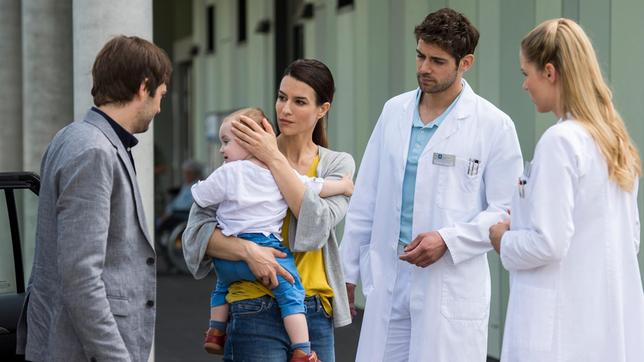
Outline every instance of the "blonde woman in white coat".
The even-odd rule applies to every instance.
[[[644,357],[644,297],[637,259],[640,231],[637,197],[640,159],[622,120],[613,106],[609,89],[603,80],[593,47],[581,27],[569,19],[552,19],[544,22],[531,31],[521,42],[520,61],[525,80],[523,84],[539,112],[553,112],[560,120],[545,132],[537,144],[533,161],[519,180],[511,211],[511,222],[498,223],[490,228],[490,238],[506,269],[510,271],[510,291],[501,361],[642,361]]]

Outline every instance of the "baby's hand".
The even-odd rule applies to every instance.
[[[354,184],[353,182],[350,174],[346,174],[348,175],[344,175],[340,182],[342,183],[344,191],[343,194],[346,196],[352,196],[354,189]]]

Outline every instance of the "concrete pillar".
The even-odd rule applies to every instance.
[[[71,0],[50,1],[46,0],[23,0],[22,5],[23,105],[23,136],[24,170],[39,172],[41,159],[46,147],[56,132],[73,120],[72,78],[71,7]]]
[[[117,35],[134,35],[152,41],[152,0],[115,0],[111,1],[97,0],[73,0],[73,59],[74,81],[74,113],[77,119],[81,118],[94,103],[90,94],[92,83],[91,68],[98,52],[108,40]],[[146,133],[135,135],[141,142],[133,149],[138,179],[148,223],[148,231],[153,234],[154,226],[153,217],[154,213],[153,198],[154,183],[153,178],[153,134],[152,127]]]
[[[0,54],[2,54],[3,65],[0,70],[0,172],[9,171],[19,171],[23,169],[22,150],[22,68],[20,13],[20,2],[13,0],[0,0],[0,48]]]
[[[21,10],[22,46],[22,133],[23,170],[39,173],[42,156],[53,136],[62,128],[73,120],[72,77],[71,10],[71,0],[23,0]],[[26,273],[25,280],[29,279],[35,247],[35,232],[27,232],[22,236],[24,265]],[[23,201],[24,219],[24,230],[35,231],[37,208],[37,197],[25,197]]]
[[[74,85],[74,113],[77,119],[83,116],[89,107],[94,104],[90,93],[92,84],[91,68],[98,52],[109,39],[117,35],[135,35],[151,41],[153,30],[152,24],[153,14],[152,0],[114,0],[110,1],[100,0],[73,0],[73,63]],[[137,176],[147,220],[147,225],[150,235],[154,236],[154,196],[153,149],[153,135],[152,126],[146,133],[135,135],[140,141],[133,151],[137,172]],[[154,361],[154,347],[149,360]]]

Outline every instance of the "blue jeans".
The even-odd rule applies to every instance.
[[[286,258],[276,258],[276,261],[290,273],[295,278],[295,283],[291,284],[282,277],[278,275],[278,286],[272,290],[275,297],[280,308],[282,318],[292,314],[301,313],[305,313],[304,302],[304,289],[301,283],[294,260],[293,256],[290,250],[282,245],[281,241],[273,235],[267,236],[260,233],[244,233],[237,236],[253,242],[259,245],[277,249],[287,254]],[[231,283],[243,280],[255,281],[256,279],[246,263],[242,261],[230,261],[221,259],[213,258],[213,263],[217,276],[217,280],[215,288],[211,296],[211,307],[226,304],[225,297],[228,291],[228,287]]]
[[[239,301],[231,303],[230,314],[224,353],[224,361],[231,362],[286,362],[290,357],[290,340],[284,327],[278,306],[274,298],[267,295],[259,298]],[[324,362],[335,362],[334,348],[333,319],[324,310],[318,296],[313,296],[305,298],[306,316],[312,350],[316,352],[320,360]]]

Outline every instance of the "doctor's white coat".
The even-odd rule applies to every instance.
[[[522,159],[515,128],[510,118],[490,103],[474,93],[464,80],[464,86],[458,102],[430,140],[419,159],[414,202],[412,238],[423,232],[438,230],[447,244],[448,250],[442,258],[427,268],[412,268],[410,296],[411,334],[409,362],[434,361],[464,362],[485,361],[487,348],[487,331],[490,297],[490,277],[485,253],[490,250],[488,226],[499,221],[509,206],[513,190],[522,169]],[[346,281],[356,283],[360,278],[367,299],[356,361],[388,361],[384,352],[396,273],[402,185],[410,136],[416,91],[411,91],[390,99],[385,105],[365,151],[347,216],[341,250]],[[435,165],[431,160],[435,154],[455,155],[454,166]],[[468,176],[469,158],[479,160],[478,174]]]
[[[522,193],[517,193],[513,199],[511,230],[504,234],[501,245],[501,259],[504,267],[510,271],[510,295],[506,321],[501,361],[601,362],[644,361],[644,297],[637,258],[640,239],[640,228],[637,204],[637,186],[633,192],[625,192],[609,179],[606,163],[592,137],[579,122],[567,120],[558,123],[547,130],[538,142],[531,167],[526,167],[526,184]]]

